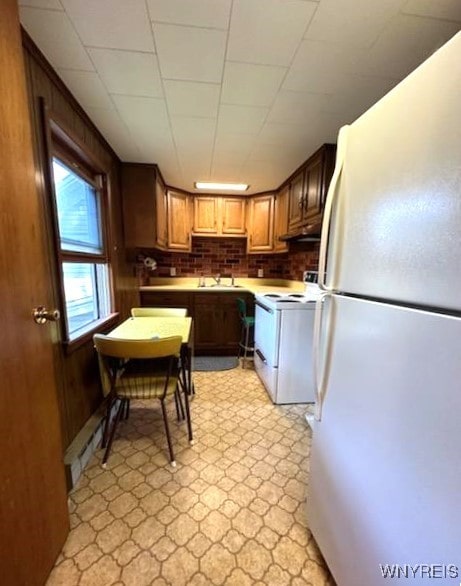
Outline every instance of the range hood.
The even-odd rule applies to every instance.
[[[322,225],[321,219],[315,218],[312,223],[306,225],[299,228],[299,230],[289,233],[283,235],[279,237],[279,240],[284,241],[293,241],[312,242],[316,242],[320,241],[320,237]]]

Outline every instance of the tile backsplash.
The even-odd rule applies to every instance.
[[[246,254],[246,238],[215,238],[193,237],[192,242],[192,251],[188,253],[174,253],[151,249],[137,249],[132,252],[134,262],[139,255],[150,256],[157,261],[157,269],[153,272],[140,268],[140,279],[147,284],[149,276],[162,277],[170,276],[170,268],[174,267],[176,271],[176,276],[185,277],[199,276],[202,272],[205,276],[219,274],[223,276],[248,277],[252,278],[258,276],[258,269],[263,269],[265,278],[281,278],[301,280],[303,270],[317,270],[319,245],[317,242],[294,242],[290,243],[288,252],[280,254]]]

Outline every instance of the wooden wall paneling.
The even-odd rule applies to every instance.
[[[124,252],[119,169],[120,162],[110,147],[100,135],[84,112],[32,42],[23,31],[23,43],[24,55],[28,65],[29,101],[33,116],[34,135],[36,150],[36,175],[42,203],[50,199],[43,182],[45,171],[41,124],[37,112],[38,97],[43,96],[53,113],[65,127],[91,155],[95,159],[106,168],[109,188],[109,222],[110,240],[109,244],[113,273],[115,308],[120,311],[120,318],[127,316],[132,305],[136,304],[137,294],[137,281],[133,271],[133,265],[126,261]],[[64,438],[64,448],[68,447],[78,431],[82,428],[103,398],[99,388],[99,378],[96,367],[96,361],[91,340],[75,352],[66,353],[58,334],[55,341],[55,359],[57,375],[60,383]],[[55,254],[54,244],[48,250],[48,264],[53,265]],[[46,205],[43,211],[44,223],[49,214]],[[55,276],[51,270],[51,281],[55,282]]]

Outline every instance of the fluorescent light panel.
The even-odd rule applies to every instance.
[[[196,189],[216,190],[237,191],[246,191],[249,186],[248,184],[232,183],[202,182],[195,182],[194,185]]]

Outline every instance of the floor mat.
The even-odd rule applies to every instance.
[[[198,371],[220,371],[229,370],[237,367],[239,364],[238,358],[231,356],[198,356],[194,358],[193,365],[193,370]]]

